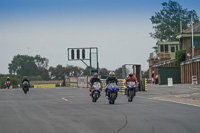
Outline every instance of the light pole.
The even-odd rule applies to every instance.
[[[191,62],[192,68],[192,76],[194,75],[193,72],[193,65],[194,51],[194,41],[193,28],[193,21],[191,16],[192,29],[192,58]],[[193,77],[191,77],[191,78],[192,78]]]
[[[193,28],[193,24],[192,19],[191,17],[192,27],[192,60],[194,57],[194,41]]]

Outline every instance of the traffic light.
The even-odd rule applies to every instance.
[[[74,49],[72,49],[71,52],[71,59],[74,59]]]
[[[82,49],[82,59],[85,59],[85,49]]]
[[[80,59],[80,51],[81,50],[77,49],[77,59]]]

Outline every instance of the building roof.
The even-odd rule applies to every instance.
[[[195,24],[193,26],[193,33],[200,33],[200,22],[199,22]],[[182,34],[191,34],[192,32],[192,26],[190,26],[190,27],[183,31]]]
[[[177,35],[178,40],[179,39],[183,37],[191,37],[192,35],[192,26],[188,28]],[[194,36],[198,36],[199,38],[200,34],[200,20],[199,22],[193,25],[193,34]]]
[[[161,45],[166,44],[171,45],[175,44],[179,44],[179,41],[174,41],[172,42],[157,42],[156,45]]]
[[[149,67],[151,68],[163,66],[167,64],[169,64],[176,61],[175,60],[174,58],[160,62],[154,64]]]

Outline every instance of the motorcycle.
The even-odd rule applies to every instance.
[[[94,82],[93,86],[92,84],[91,92],[92,102],[96,102],[97,100],[101,95],[101,90],[102,88],[100,83],[98,82]]]
[[[29,90],[29,84],[26,80],[25,82],[24,80],[22,88],[25,94],[27,94],[27,93]]]
[[[127,83],[126,94],[129,102],[132,102],[134,97],[136,93],[136,87],[137,87],[135,83],[136,82],[131,81]]]
[[[10,81],[6,81],[6,86],[9,90],[11,83]]]
[[[110,83],[108,86],[107,90],[107,94],[109,102],[109,104],[114,104],[116,99],[118,95],[119,88],[118,87],[115,83]]]
[[[6,89],[7,85],[6,82],[3,84],[3,88]]]

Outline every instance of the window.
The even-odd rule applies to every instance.
[[[164,52],[164,48],[163,45],[160,45],[160,51],[163,52]]]
[[[168,53],[168,45],[165,45],[165,53]]]
[[[178,51],[178,45],[176,45],[176,51]]]
[[[186,39],[188,38],[183,38],[181,42],[181,50],[186,50]]]
[[[200,48],[200,37],[194,37],[194,47],[196,48]]]
[[[175,47],[171,47],[171,52],[175,52]]]

